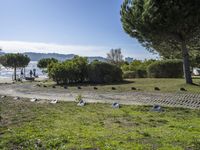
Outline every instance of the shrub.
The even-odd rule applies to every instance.
[[[123,78],[127,79],[136,78],[146,78],[147,76],[147,71],[144,69],[138,69],[134,71],[125,71],[123,74]]]
[[[111,75],[105,75],[104,78],[104,82],[107,83],[111,83],[112,82],[112,78]]]
[[[95,83],[108,83],[117,82],[122,80],[122,70],[118,67],[115,65],[110,64],[105,62],[101,62],[95,61],[88,65],[87,59],[82,57],[78,57],[73,58],[75,59],[69,60],[64,62],[52,63],[48,65],[48,74],[50,78],[51,78],[58,83],[57,84],[77,83],[81,83],[85,81],[87,81]]]
[[[106,83],[117,82],[122,80],[122,70],[118,67],[114,65],[104,62],[101,62],[95,61],[90,64],[89,63],[88,70],[88,77],[90,82],[97,83]]]
[[[129,64],[124,63],[121,67],[121,68],[124,72],[127,71],[134,71],[142,69],[142,70],[146,70],[149,65],[156,61],[156,60],[151,59],[147,60],[146,59],[143,61],[139,60],[135,60]]]
[[[183,64],[181,60],[163,60],[161,61],[157,61],[153,63],[150,66],[149,64],[148,71],[148,75],[149,77],[158,78],[178,78],[183,77]]]
[[[82,99],[83,98],[81,94],[80,94],[76,96],[75,100],[76,102],[80,102]]]
[[[51,78],[59,84],[73,83],[82,82],[87,79],[87,59],[82,57],[75,57],[74,59],[63,62],[57,63],[52,63],[48,65],[48,74],[50,78]]]
[[[144,69],[138,69],[135,71],[136,77],[137,78],[146,78],[147,76],[147,71]]]
[[[125,71],[123,74],[123,78],[126,79],[136,78],[136,76],[135,71]]]
[[[149,65],[156,61],[156,60],[151,59],[149,60],[145,60],[143,61],[139,60],[135,60],[129,64],[125,64],[121,67],[123,71],[123,78],[146,78],[147,76],[147,69]]]

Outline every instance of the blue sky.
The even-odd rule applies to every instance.
[[[112,48],[121,48],[123,55],[139,59],[150,58],[155,58],[156,56],[148,52],[145,48],[141,47],[137,40],[131,38],[123,31],[120,19],[120,7],[123,1],[124,0],[0,0],[0,16],[1,20],[0,31],[0,47],[6,52],[22,52],[26,51],[43,52],[71,53],[78,54],[84,56],[106,56],[106,53]]]

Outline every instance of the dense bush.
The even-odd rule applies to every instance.
[[[88,65],[88,73],[89,81],[95,83],[106,83],[117,82],[122,80],[122,70],[118,67],[114,65],[104,62],[101,62],[96,61],[92,62],[92,63]]]
[[[150,64],[156,61],[157,60],[153,60],[151,59],[149,60],[145,60],[143,61],[139,60],[135,60],[129,64],[125,64],[121,66],[123,67],[121,67],[123,71],[123,78],[143,78],[147,77],[147,69]]]
[[[136,73],[136,78],[146,78],[147,77],[147,73],[146,69],[144,69],[140,68],[142,69],[138,69],[134,72]]]
[[[136,76],[135,71],[126,71],[124,72],[123,73],[123,78],[126,79],[136,78]]]
[[[87,78],[87,63],[88,65],[87,59],[83,57],[78,57],[78,56],[70,60],[64,62],[56,63],[51,63],[48,67],[48,73],[49,77],[53,79],[53,80],[57,82],[57,84],[63,84],[81,82],[85,81]]]
[[[147,76],[147,71],[144,69],[138,69],[134,71],[127,71],[123,72],[123,77],[124,79],[139,78],[146,78]]]
[[[135,60],[129,64],[125,63],[121,66],[121,68],[123,72],[128,71],[144,70],[146,70],[148,66],[152,63],[156,61],[156,60],[151,59],[147,60],[146,59],[143,61],[139,60]]]
[[[108,63],[95,61],[90,64],[88,64],[88,62],[86,58],[77,56],[71,60],[70,60],[63,62],[55,63],[51,63],[48,67],[48,74],[50,78],[51,78],[58,83],[57,84],[77,83],[81,83],[87,81],[94,83],[108,83],[120,81],[122,80],[122,72],[120,68],[115,65],[110,64]]]
[[[158,78],[176,78],[183,77],[183,64],[181,60],[163,60],[161,61],[157,61],[153,63],[150,66],[149,64],[148,71],[148,75],[149,77]]]

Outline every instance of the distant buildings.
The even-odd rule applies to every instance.
[[[133,58],[129,57],[127,57],[126,56],[125,61],[129,63],[133,62]]]

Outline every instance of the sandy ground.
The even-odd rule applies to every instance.
[[[0,83],[7,83],[5,82],[9,83],[12,83],[12,80],[8,78],[1,78],[0,76]]]
[[[70,90],[62,88],[47,88],[35,86],[39,83],[35,82],[31,83],[30,82],[26,82],[14,84],[12,84],[12,81],[8,79],[0,79],[0,95],[17,96],[27,98],[35,98],[49,100],[57,99],[61,101],[75,101],[76,96],[80,94],[82,95],[84,100],[87,102],[96,103],[96,102],[103,103],[108,103],[119,102],[120,104],[135,105],[152,105],[157,104],[165,106],[176,107],[180,107],[195,108],[200,109],[200,94],[180,93],[171,93],[149,92],[142,92],[138,91],[132,92],[122,92],[118,93],[113,91],[111,92],[101,92],[82,90]],[[42,80],[44,79],[40,79],[38,80]]]

